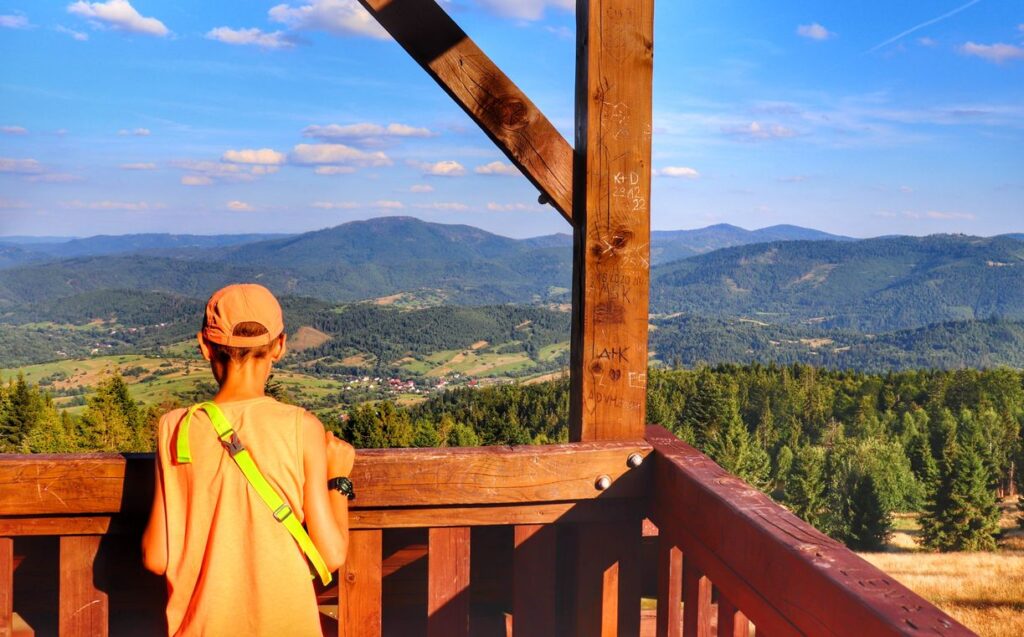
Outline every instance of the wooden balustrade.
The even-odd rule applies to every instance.
[[[321,603],[334,608],[338,619],[327,630],[344,636],[393,634],[546,636],[569,635],[748,636],[752,635],[968,635],[969,631],[837,543],[824,536],[659,427],[649,427],[646,441],[579,443],[541,447],[359,451],[354,477],[359,495],[353,503],[350,557],[336,585],[320,593]],[[81,455],[73,456],[0,456],[0,637],[16,634],[17,609],[44,635],[152,634],[162,629],[162,581],[140,570],[138,542],[152,490],[152,458],[138,455]],[[641,536],[654,534],[645,517],[657,526],[650,581],[641,581]],[[657,615],[641,628],[640,595],[657,596]],[[647,459],[636,469],[628,465],[632,453]],[[601,491],[596,487],[599,477],[608,476],[611,485]]]

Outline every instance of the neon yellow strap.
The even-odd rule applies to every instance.
[[[220,440],[248,481],[273,514],[274,518],[285,526],[314,567],[324,585],[330,584],[332,576],[325,563],[306,531],[289,506],[269,483],[260,471],[249,453],[242,445],[233,429],[217,405],[212,402],[205,402],[191,407],[179,426],[176,444],[177,463],[183,464],[192,462],[188,437],[190,421],[195,411],[202,409],[208,414]]]

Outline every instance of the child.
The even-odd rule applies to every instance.
[[[309,563],[296,541],[247,480],[204,410],[197,410],[184,428],[186,409],[178,409],[165,414],[159,422],[156,490],[150,520],[143,537],[143,561],[147,569],[166,576],[168,585],[167,619],[169,635],[203,635],[215,637],[230,635],[322,635]],[[282,311],[274,295],[258,284],[235,284],[217,291],[208,302],[202,331],[198,335],[199,347],[221,389],[213,398],[258,469],[300,522],[304,521],[314,545],[330,573],[343,566],[348,545],[347,496],[328,487],[329,478],[349,476],[355,456],[352,447],[326,432],[317,418],[302,408],[286,405],[263,393],[273,363],[281,359],[286,350]]]

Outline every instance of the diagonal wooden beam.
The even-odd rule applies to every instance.
[[[546,199],[572,224],[573,149],[535,105],[480,49],[434,0],[358,0],[383,27],[471,117],[519,170],[543,193],[542,200]]]

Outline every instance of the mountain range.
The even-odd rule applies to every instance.
[[[81,239],[59,243],[0,245],[0,250],[24,250],[49,260],[0,270],[0,312],[10,313],[29,305],[104,290],[150,290],[199,299],[229,280],[257,280],[281,294],[310,296],[334,303],[389,297],[430,300],[424,304],[567,303],[571,277],[571,239],[567,234],[516,240],[464,225],[443,225],[406,217],[383,217],[301,234],[278,237],[244,236],[135,235]],[[853,239],[793,226],[778,226],[751,231],[726,224],[696,230],[653,233],[652,252],[660,256],[652,270],[651,310],[656,316],[677,313],[714,318],[747,317],[768,323],[875,332],[913,329],[936,323],[989,318],[1024,319],[1024,242],[1012,236],[986,238],[957,235]]]

